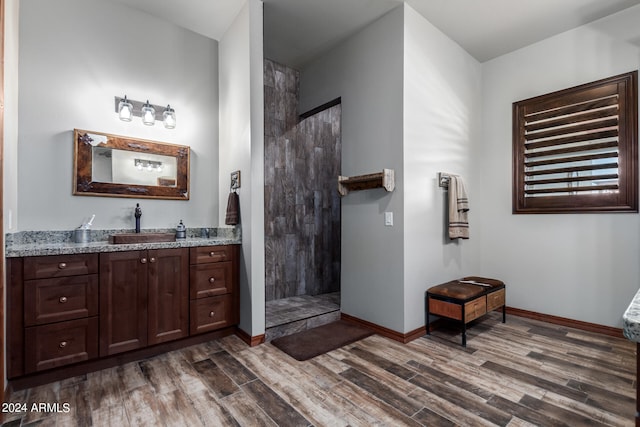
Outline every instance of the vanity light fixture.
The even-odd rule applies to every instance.
[[[134,164],[137,170],[142,171],[144,170],[150,172],[162,172],[163,168],[162,162],[158,161],[139,159],[134,159]]]
[[[154,125],[156,121],[162,121],[166,129],[172,129],[176,127],[176,120],[175,111],[169,104],[166,107],[150,104],[148,99],[145,103],[139,101],[129,100],[125,94],[124,98],[115,97],[115,110],[121,121],[131,121],[133,116],[141,117],[144,124],[150,126]]]

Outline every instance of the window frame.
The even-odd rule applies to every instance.
[[[541,213],[586,213],[638,212],[638,70],[516,102],[512,106],[513,181],[512,200],[512,214]],[[588,105],[596,102],[601,93],[611,98],[617,93],[617,186],[617,192],[589,193],[578,191],[573,194],[530,196],[525,195],[535,192],[527,188],[526,175],[531,172],[525,166],[528,157],[531,165],[531,152],[526,153],[526,116],[543,115],[556,109],[560,110],[569,108],[581,111],[592,111],[588,109],[579,110],[581,104]],[[570,143],[556,142],[555,148],[566,148]],[[571,116],[571,124],[585,123]],[[598,138],[590,137],[582,139],[594,141]],[[558,140],[563,139],[555,134]],[[542,191],[547,194],[552,191]],[[546,166],[552,162],[548,160]]]

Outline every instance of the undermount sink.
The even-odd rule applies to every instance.
[[[114,234],[109,236],[109,242],[112,244],[133,244],[140,243],[163,242],[172,242],[176,240],[175,233],[120,233],[118,234]]]

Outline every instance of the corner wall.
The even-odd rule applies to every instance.
[[[396,190],[390,193],[380,189],[353,192],[342,198],[341,267],[341,308],[343,313],[398,331],[404,331],[403,312],[404,308],[403,235],[405,229],[403,207],[403,7],[397,7],[332,50],[314,61],[300,71],[300,111],[308,111],[338,97],[342,99],[342,175],[349,176],[381,172],[383,168],[395,169]],[[384,211],[393,212],[395,224],[391,228],[384,225]]]
[[[425,325],[425,291],[429,287],[461,277],[479,274],[483,219],[478,208],[483,192],[479,180],[479,165],[473,160],[481,150],[481,64],[408,5],[404,6],[404,138],[403,143],[404,161],[404,289],[404,333],[414,330]],[[463,178],[470,202],[469,220],[470,226],[470,240],[450,240],[447,233],[447,189],[439,187],[437,180],[438,172],[458,174]]]
[[[258,0],[248,0],[220,42],[219,53],[220,122],[219,201],[219,214],[221,227],[224,222],[231,172],[241,170],[241,186],[239,190],[242,239],[240,270],[240,328],[252,337],[265,333],[265,302],[264,217],[264,117],[262,27],[263,3]]]
[[[547,214],[511,215],[512,150],[511,127],[512,103],[524,99],[638,69],[640,65],[640,6],[635,6],[613,15],[505,55],[483,64],[483,102],[481,108],[484,126],[482,150],[477,160],[482,167],[483,198],[477,204],[482,222],[482,238],[481,265],[483,274],[503,279],[507,284],[507,306],[619,328],[623,327],[621,316],[638,289],[640,241],[640,216],[636,214]]]

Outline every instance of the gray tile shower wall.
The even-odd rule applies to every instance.
[[[298,116],[299,72],[265,58],[264,65],[265,129],[265,207],[266,301],[301,295],[314,295],[338,291],[340,287],[340,200],[337,190],[337,180],[341,167],[341,105],[336,105],[301,121]]]

